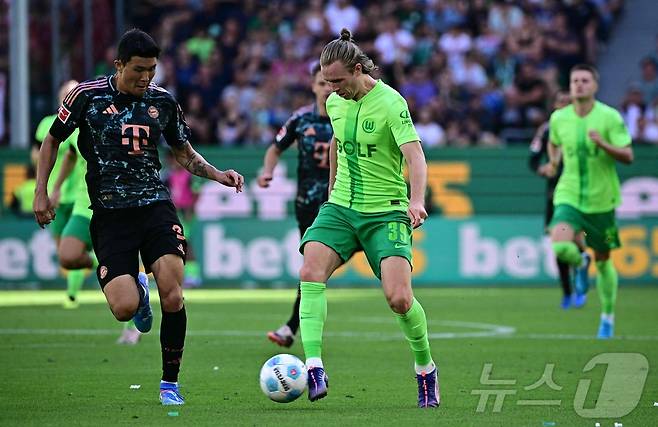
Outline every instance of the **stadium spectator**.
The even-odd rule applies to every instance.
[[[365,52],[377,58],[382,67],[380,76],[397,88],[409,81],[417,66],[428,66],[437,93],[430,87],[419,98],[433,100],[442,97],[450,117],[469,114],[470,99],[464,99],[462,72],[469,52],[476,51],[474,58],[486,72],[486,90],[469,91],[468,95],[480,97],[481,105],[487,105],[490,90],[508,90],[514,83],[518,62],[530,61],[537,64],[540,78],[551,91],[568,84],[568,70],[576,63],[595,59],[599,40],[605,42],[623,5],[623,0],[576,0],[568,2],[545,1],[477,0],[403,1],[383,0],[375,2],[341,0],[301,2],[297,0],[254,0],[242,2],[196,1],[145,2],[134,5],[126,19],[126,25],[140,27],[155,34],[164,51],[155,82],[186,100],[189,91],[200,91],[204,100],[204,111],[213,123],[226,114],[216,100],[224,97],[225,88],[264,92],[268,101],[276,100],[270,111],[269,127],[275,133],[295,108],[297,93],[309,83],[303,71],[310,62],[317,58],[323,45],[338,34],[341,24],[358,32],[360,45]],[[49,44],[49,13],[36,9],[31,15],[31,71],[50,68],[48,50],[35,48]],[[74,78],[85,79],[92,77],[83,75],[81,32],[62,32],[62,50],[72,53],[63,70],[71,69]],[[33,117],[39,117],[51,109],[48,97],[51,87],[47,79],[32,78]],[[111,65],[106,50],[113,38],[111,30],[94,36],[94,63],[99,71]],[[67,4],[61,5],[67,29],[81,26],[82,11]],[[251,116],[253,93],[238,102],[241,113]],[[0,73],[8,60],[2,41],[7,32],[0,31]],[[94,13],[94,28],[108,28],[100,14]],[[428,103],[424,101],[410,108],[413,117]],[[103,11],[112,5],[110,0],[95,0]],[[453,78],[444,76],[446,58]],[[496,134],[506,131],[506,124],[495,129]],[[247,139],[262,132],[249,132]],[[445,129],[451,126],[446,122],[440,122]],[[212,143],[218,142],[213,131]],[[444,119],[435,115],[432,120]]]
[[[420,110],[417,123],[415,124],[416,130],[424,147],[429,148],[433,148],[445,145],[446,143],[446,137],[445,132],[439,124],[432,120],[432,111],[428,108],[424,108]]]
[[[525,62],[520,64],[519,69],[513,85],[505,92],[507,109],[505,120],[507,124],[514,126],[537,126],[543,122],[546,118],[546,108],[545,101],[547,98],[547,85],[538,75],[537,67],[532,62]]]
[[[339,34],[343,27],[347,28],[352,31],[356,30],[359,26],[360,20],[360,10],[353,5],[347,0],[331,0],[325,9],[324,14],[329,26],[332,35]]]
[[[658,63],[652,57],[645,57],[641,62],[641,80],[639,88],[643,98],[643,100],[646,104],[650,104],[658,98]]]

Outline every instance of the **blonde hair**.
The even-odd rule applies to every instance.
[[[338,39],[333,40],[323,47],[320,57],[320,62],[321,66],[327,66],[339,60],[349,71],[353,71],[357,64],[361,64],[363,74],[369,74],[378,68],[373,62],[358,46],[353,40],[351,32],[347,29],[343,28]]]

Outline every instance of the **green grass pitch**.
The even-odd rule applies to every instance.
[[[615,340],[596,341],[599,306],[595,291],[590,291],[590,300],[583,310],[560,310],[558,288],[420,289],[415,292],[427,312],[433,356],[439,364],[442,404],[438,410],[416,409],[416,390],[411,353],[379,289],[329,289],[323,358],[331,380],[328,397],[310,404],[305,395],[288,405],[271,402],[261,393],[257,379],[262,363],[273,354],[289,352],[304,359],[300,341],[288,350],[277,347],[266,340],[265,333],[281,324],[290,312],[295,290],[186,290],[188,331],[180,381],[187,404],[182,407],[161,407],[157,395],[160,372],[158,297],[152,296],[156,317],[153,330],[134,348],[114,344],[122,326],[113,319],[99,290],[83,291],[79,310],[62,310],[63,292],[4,292],[0,294],[0,363],[3,389],[0,393],[0,425],[94,425],[357,426],[594,426],[597,421],[603,427],[623,423],[624,427],[658,425],[658,315],[658,287],[620,287]],[[609,363],[585,368],[590,360]],[[492,393],[485,406],[480,399],[485,393]],[[623,408],[631,409],[627,415],[619,415]]]

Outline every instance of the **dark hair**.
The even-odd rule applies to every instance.
[[[160,49],[152,37],[147,33],[139,29],[135,28],[124,33],[121,38],[118,45],[118,60],[125,64],[134,56],[146,58],[158,58],[160,54]]]
[[[315,77],[318,72],[320,72],[321,68],[320,61],[317,61],[317,60],[310,63],[308,68],[309,74],[312,76],[310,77]]]
[[[369,74],[377,69],[372,60],[354,43],[351,32],[347,29],[343,28],[338,39],[332,41],[325,45],[321,53],[320,62],[322,66],[327,66],[339,60],[349,71],[353,71],[357,63],[361,64],[363,74]]]
[[[571,68],[570,73],[571,74],[576,71],[587,71],[591,73],[595,81],[598,82],[599,80],[599,74],[596,68],[593,66],[589,64],[582,63],[576,65]]]

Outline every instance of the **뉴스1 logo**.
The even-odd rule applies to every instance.
[[[58,111],[58,118],[63,122],[61,123],[66,123],[70,115],[70,111],[63,105],[61,105]]]
[[[375,128],[375,123],[373,120],[369,119],[365,119],[362,123],[362,128],[366,133],[370,133],[374,132]]]

